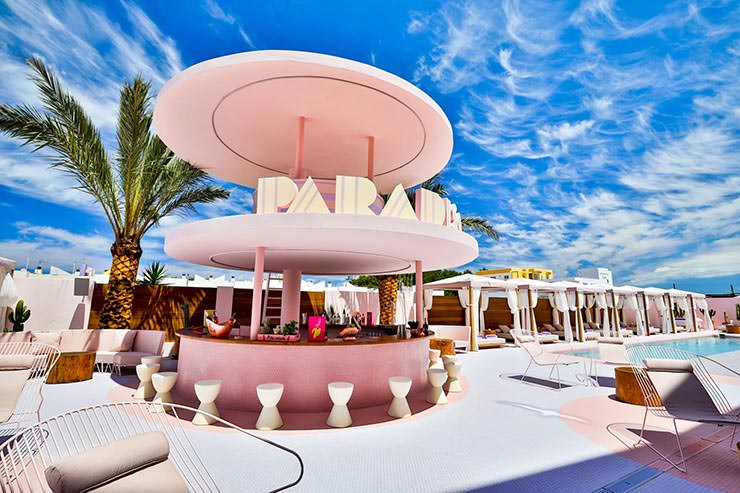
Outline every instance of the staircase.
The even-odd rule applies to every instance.
[[[267,281],[264,293],[262,308],[262,314],[261,319],[263,323],[267,322],[272,326],[280,324],[281,307],[282,301],[282,287],[278,288],[271,285],[272,281],[282,281],[282,274],[268,273]]]

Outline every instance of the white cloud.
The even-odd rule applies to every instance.
[[[252,38],[243,27],[241,21],[238,17],[227,11],[215,0],[207,0],[204,6],[206,13],[215,20],[236,28],[240,37],[250,49],[256,49],[256,46]]]

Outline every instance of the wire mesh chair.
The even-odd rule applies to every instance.
[[[291,449],[255,435],[214,415],[178,404],[162,404],[169,413],[153,411],[150,402],[137,401],[103,404],[72,410],[40,422],[9,439],[0,449],[0,493],[51,492],[45,478],[45,469],[59,461],[116,441],[134,437],[149,432],[162,432],[167,439],[170,449],[168,460],[172,461],[191,492],[220,492],[218,483],[207,469],[193,445],[180,417],[182,413],[203,413],[218,423],[292,455],[297,461],[301,470],[296,480],[270,491],[277,492],[297,485],[303,477],[304,469],[301,457]]]
[[[4,421],[0,422],[0,428],[4,429],[9,425],[14,425],[13,433],[17,432],[21,425],[33,417],[36,421],[40,421],[40,408],[43,402],[43,387],[51,370],[59,359],[60,351],[57,347],[45,344],[29,342],[9,342],[0,344],[0,362],[5,362],[7,371],[7,363],[11,361],[22,365],[12,370],[13,378],[25,378],[20,394],[17,398],[13,412]],[[4,371],[0,371],[0,375],[7,383],[11,376],[10,372],[3,375]],[[11,392],[7,388],[5,392]]]
[[[513,329],[511,332],[514,338],[516,345],[524,349],[529,357],[529,363],[520,378],[521,383],[530,383],[526,379],[530,370],[533,365],[538,367],[549,368],[548,379],[557,383],[558,387],[551,390],[562,390],[564,382],[570,386],[570,383],[561,379],[560,372],[560,368],[570,366],[578,363],[578,361],[570,359],[565,354],[545,351],[537,341],[529,337],[522,337],[521,330]],[[555,378],[552,377],[555,372]]]
[[[639,439],[635,446],[643,444],[681,471],[688,472],[676,420],[680,420],[734,427],[730,442],[732,446],[737,428],[740,423],[740,410],[733,408],[717,383],[707,364],[727,372],[733,376],[740,377],[740,373],[710,358],[667,346],[659,345],[635,344],[626,348],[629,361],[644,398],[645,409]],[[681,465],[675,463],[644,439],[645,428],[649,412],[656,416],[671,419],[681,459]],[[656,371],[654,367],[661,364],[667,369],[669,380],[664,377],[666,370]]]

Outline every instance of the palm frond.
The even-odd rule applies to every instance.
[[[142,174],[146,172],[146,166],[141,166],[148,143],[151,138],[150,131],[152,117],[148,110],[150,99],[149,92],[150,84],[137,77],[133,82],[124,84],[121,90],[119,108],[117,133],[118,153],[116,160],[116,169],[118,176],[119,194],[123,197],[124,207],[125,229],[130,230],[135,228],[135,219],[139,214],[141,207],[142,201],[146,195],[146,190],[142,188],[142,183],[147,178]]]
[[[34,58],[27,62],[33,70],[32,80],[39,90],[45,111],[44,113],[27,106],[0,105],[0,130],[7,134],[21,139],[25,145],[32,145],[34,152],[44,148],[53,149],[54,155],[50,156],[52,166],[72,175],[79,183],[79,189],[89,194],[99,201],[114,231],[120,230],[120,215],[117,205],[116,191],[108,157],[98,131],[79,103],[61,87],[59,80],[47,69],[41,60]]]
[[[463,217],[461,220],[463,229],[480,233],[487,237],[495,240],[499,240],[500,236],[498,232],[487,220],[479,217]]]
[[[406,190],[407,197],[413,208],[415,208],[415,198],[416,196],[415,191],[420,188],[434,192],[443,197],[447,196],[448,193],[438,173],[415,187]]]

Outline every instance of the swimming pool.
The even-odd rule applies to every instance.
[[[692,338],[673,341],[665,341],[646,343],[650,345],[660,345],[667,346],[704,356],[708,356],[740,350],[740,338],[708,337],[701,337],[699,338]],[[598,359],[600,355],[597,348],[591,348],[566,353],[573,356],[585,358],[593,358]]]

